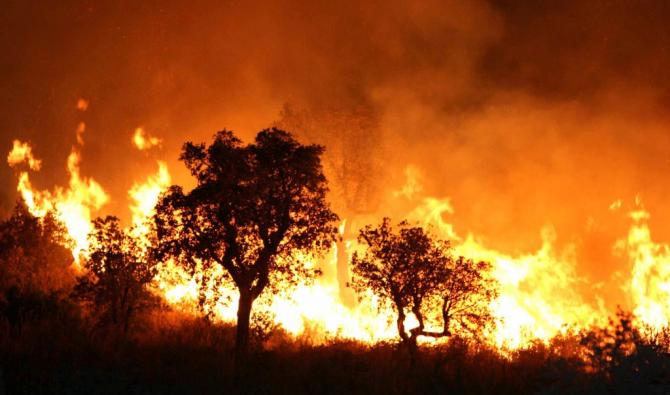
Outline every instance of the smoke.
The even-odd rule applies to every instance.
[[[86,143],[81,162],[81,174],[94,176],[113,198],[104,210],[130,218],[125,190],[154,170],[155,159],[166,159],[175,183],[189,183],[188,175],[176,159],[183,141],[206,141],[220,128],[234,129],[247,140],[259,129],[275,124],[296,130],[301,139],[326,145],[334,203],[343,216],[403,215],[414,202],[391,192],[402,190],[410,166],[426,196],[449,197],[455,211],[448,219],[460,234],[474,233],[502,251],[524,251],[540,245],[540,228],[551,224],[556,230],[558,244],[577,243],[582,251],[583,272],[605,282],[621,264],[613,261],[610,245],[628,226],[623,210],[614,213],[607,207],[618,198],[630,205],[638,193],[653,214],[651,225],[659,238],[670,238],[669,214],[663,201],[670,191],[665,181],[668,170],[670,82],[668,3],[660,1],[630,2],[591,1],[543,2],[474,1],[380,2],[221,2],[217,1],[143,2],[66,1],[50,7],[28,2],[4,2],[0,16],[0,82],[0,146],[9,152],[13,139],[31,142],[44,167],[33,182],[44,187],[67,183],[66,157],[77,140],[77,124],[86,123]],[[4,165],[0,170],[0,211],[8,212],[17,196],[13,171]],[[148,153],[133,149],[133,136],[138,127],[163,143]],[[86,113],[79,109],[85,99]]]

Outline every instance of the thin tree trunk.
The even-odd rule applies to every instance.
[[[404,312],[404,309],[399,302],[396,301],[396,308],[398,315],[396,322],[398,333],[401,339],[403,344],[407,342],[408,341],[408,337],[406,332],[405,329],[404,323],[406,316]]]

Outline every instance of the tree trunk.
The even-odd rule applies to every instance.
[[[241,289],[239,291],[240,295],[238,304],[235,349],[235,366],[236,378],[239,378],[245,362],[248,353],[249,337],[250,316],[253,299],[250,291]]]
[[[403,318],[401,317],[399,317],[396,322],[396,324],[399,336],[400,337],[402,342],[404,342],[407,340],[407,336],[405,331],[404,330]]]
[[[406,334],[404,323],[406,316],[402,307],[396,307],[398,315],[396,322],[398,333],[401,339],[402,343],[406,343],[408,339],[407,332]],[[399,305],[396,301],[396,306],[400,306]]]

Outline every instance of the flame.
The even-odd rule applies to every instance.
[[[72,251],[75,262],[79,262],[80,255],[88,249],[88,235],[92,229],[92,212],[98,210],[109,201],[109,196],[95,179],[81,176],[79,166],[81,158],[79,147],[83,146],[83,135],[86,125],[82,122],[77,126],[76,137],[79,146],[73,147],[67,159],[67,170],[69,174],[69,183],[67,188],[55,187],[52,191],[35,189],[32,185],[28,172],[24,171],[19,172],[17,188],[31,213],[38,217],[43,217],[48,211],[53,211],[57,217],[64,225],[70,237],[75,242]],[[41,167],[41,161],[33,156],[32,147],[28,144],[15,139],[13,148],[8,155],[7,160],[10,166],[14,167],[22,162],[26,162],[31,170],[39,171]],[[77,103],[77,109],[85,112],[90,102],[80,98]]]
[[[83,98],[79,98],[77,102],[76,108],[81,111],[85,111],[87,110],[89,105],[89,101]]]
[[[84,122],[80,122],[78,125],[76,132],[76,139],[78,143],[80,146],[84,144],[83,135],[85,131],[86,127],[85,123]]]
[[[39,171],[41,167],[41,160],[34,158],[32,151],[32,147],[28,143],[22,142],[18,140],[14,140],[12,149],[8,155],[7,160],[8,164],[13,167],[23,162],[26,162],[31,170]]]
[[[158,161],[158,170],[156,174],[152,175],[143,183],[133,185],[128,192],[132,202],[130,207],[132,215],[132,224],[136,237],[141,237],[149,232],[146,222],[155,212],[155,206],[161,193],[170,185],[171,179],[169,171],[166,163],[162,161]]]
[[[43,217],[48,211],[54,211],[57,217],[65,226],[69,235],[74,242],[74,246],[72,251],[74,259],[78,262],[80,254],[88,249],[87,237],[92,228],[92,211],[98,210],[110,199],[104,190],[94,179],[82,177],[79,169],[80,154],[77,149],[73,148],[67,159],[67,168],[69,175],[69,184],[67,188],[55,187],[53,191],[45,190],[38,190],[33,187],[28,172],[19,172],[19,180],[17,188],[31,213],[36,216]],[[39,160],[32,158],[30,146],[19,144],[20,148],[27,146],[27,157],[30,164],[30,158],[39,164]],[[16,156],[14,149],[8,156],[8,162],[12,163],[10,159]],[[35,166],[29,165],[33,170],[37,170]]]
[[[513,256],[494,251],[482,246],[470,235],[463,244],[456,247],[457,254],[493,263],[492,277],[498,282],[500,294],[492,303],[491,308],[497,323],[494,335],[495,345],[513,349],[524,346],[535,340],[547,341],[553,337],[570,329],[580,329],[592,324],[604,322],[608,313],[601,308],[593,307],[585,303],[575,289],[580,280],[575,273],[576,256],[572,247],[561,253],[557,252],[554,247],[555,234],[551,226],[542,230],[542,244],[537,252]]]
[[[668,326],[670,318],[670,248],[668,244],[657,243],[652,240],[648,222],[651,214],[643,208],[640,198],[636,198],[636,208],[629,215],[633,222],[626,239],[621,239],[615,246],[615,251],[627,253],[632,265],[632,270],[629,289],[634,308],[633,312],[637,319],[652,330],[657,331]]]
[[[491,342],[499,347],[514,349],[525,346],[536,340],[547,340],[572,328],[577,329],[593,323],[606,321],[607,313],[602,307],[594,307],[586,304],[575,289],[576,285],[582,281],[575,273],[576,259],[574,246],[568,246],[563,252],[556,251],[554,244],[556,236],[552,226],[545,227],[541,233],[542,244],[536,252],[516,255],[507,254],[485,247],[474,235],[468,234],[464,239],[456,233],[453,226],[444,220],[445,216],[455,214],[449,199],[426,198],[410,213],[409,218],[431,227],[439,237],[453,241],[454,254],[476,260],[489,261],[493,267],[491,275],[497,282],[499,295],[490,306],[496,322],[495,328],[491,328]]]
[[[291,334],[296,336],[305,333],[309,333],[313,340],[320,341],[336,337],[352,339],[367,342],[375,342],[394,338],[397,334],[395,327],[393,313],[389,308],[380,304],[378,299],[370,292],[361,299],[361,303],[352,308],[345,307],[340,297],[339,285],[335,277],[329,278],[319,278],[311,283],[304,282],[289,290],[280,293],[280,297],[276,297],[269,301],[269,309],[275,317],[275,321]],[[337,246],[333,244],[333,254],[320,265],[330,265],[327,271],[334,272],[337,261]],[[317,265],[307,256],[301,256],[302,260],[307,261],[309,265]]]
[[[162,140],[156,137],[148,135],[142,128],[137,128],[133,136],[132,141],[136,148],[140,150],[147,150],[160,145],[162,142]]]

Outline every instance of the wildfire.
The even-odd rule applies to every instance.
[[[493,276],[500,286],[500,295],[491,305],[497,323],[494,338],[497,345],[509,348],[518,348],[536,339],[546,340],[571,328],[578,329],[588,325],[606,321],[607,312],[584,303],[575,287],[579,280],[574,270],[575,262],[574,250],[570,248],[560,255],[553,246],[555,235],[552,228],[545,228],[542,233],[542,244],[537,252],[519,256],[511,256],[487,249],[476,242],[471,234],[465,242],[457,247],[458,254],[493,263]]]
[[[449,199],[426,198],[410,213],[409,218],[429,226],[442,238],[454,241],[454,253],[471,259],[491,262],[493,266],[492,276],[497,282],[499,289],[499,296],[490,304],[496,323],[495,328],[491,328],[491,342],[500,347],[515,349],[523,346],[534,340],[546,340],[571,328],[577,329],[593,323],[606,321],[607,313],[603,308],[589,306],[584,302],[575,288],[580,281],[575,272],[576,259],[573,245],[558,253],[554,247],[555,235],[553,228],[547,227],[541,231],[541,245],[537,252],[513,256],[488,248],[480,242],[471,233],[464,238],[457,235],[452,225],[444,220],[445,216],[455,214]]]
[[[160,194],[170,185],[171,179],[166,162],[158,161],[158,170],[156,174],[149,176],[144,183],[135,183],[128,192],[131,199],[132,226],[137,238],[147,234],[149,230],[147,227],[146,221],[154,214],[154,208],[158,200]]]
[[[550,226],[541,231],[541,244],[536,252],[511,255],[487,247],[472,234],[462,238],[444,218],[455,213],[449,200],[424,197],[407,214],[407,219],[429,225],[439,237],[452,240],[455,254],[491,262],[493,267],[492,275],[499,285],[499,296],[490,304],[495,317],[495,327],[490,328],[489,342],[502,348],[513,349],[525,346],[535,340],[546,340],[571,328],[579,329],[591,324],[604,321],[609,313],[599,303],[597,307],[585,303],[576,289],[582,281],[575,272],[576,262],[575,245],[557,251],[554,231]],[[257,308],[268,313],[275,323],[294,335],[309,333],[317,340],[337,336],[373,342],[396,337],[393,311],[387,306],[382,306],[371,292],[352,308],[342,302],[337,276],[330,275],[264,296]],[[34,189],[28,171],[39,171],[41,164],[28,143],[15,140],[6,161],[15,168],[24,163],[29,169],[17,172],[19,192],[32,213],[41,217],[52,209],[63,223],[74,242],[72,252],[75,260],[88,249],[87,235],[92,230],[91,219],[110,199],[98,181],[80,175],[81,145],[84,126],[80,126],[77,133],[79,144],[72,149],[67,161],[68,186],[44,190]],[[640,206],[630,214],[633,222],[627,238],[615,244],[615,252],[627,254],[632,263],[629,290],[635,313],[642,322],[656,329],[666,326],[670,317],[670,246],[652,241],[647,222],[650,214]],[[235,321],[237,294],[233,288],[224,285],[222,268],[213,268],[208,273],[198,269],[193,277],[173,262],[169,261],[162,264],[154,287],[168,303],[185,311],[196,312],[202,299],[204,310],[220,320]],[[149,232],[147,221],[152,215],[159,196],[172,182],[167,163],[158,160],[156,172],[131,186],[128,192],[131,214],[131,230],[133,237],[146,238]],[[407,170],[412,184],[392,194],[394,198],[412,199],[423,192],[415,170]],[[318,262],[307,256],[301,258],[306,264],[320,266],[327,274],[337,271],[338,245],[334,245],[332,254]],[[144,150],[160,144],[160,139],[146,135],[139,127],[131,139],[137,149]],[[352,238],[339,245],[349,257],[359,246]],[[622,206],[621,201],[616,201],[610,208],[614,211]],[[414,317],[409,313],[407,325],[411,328]]]
[[[19,180],[17,188],[31,213],[36,216],[41,217],[50,211],[54,211],[59,219],[65,226],[74,243],[73,256],[77,263],[81,253],[87,250],[88,246],[87,237],[91,230],[92,212],[98,210],[108,201],[109,197],[102,187],[93,179],[80,176],[80,152],[74,147],[67,158],[67,168],[69,175],[69,184],[66,188],[56,187],[52,191],[34,189],[27,171],[20,171],[18,175]],[[8,156],[8,161],[12,166],[16,166],[22,162],[27,162],[30,168],[35,171],[39,170],[40,161],[32,156],[30,146],[26,143],[15,142],[14,147]]]

